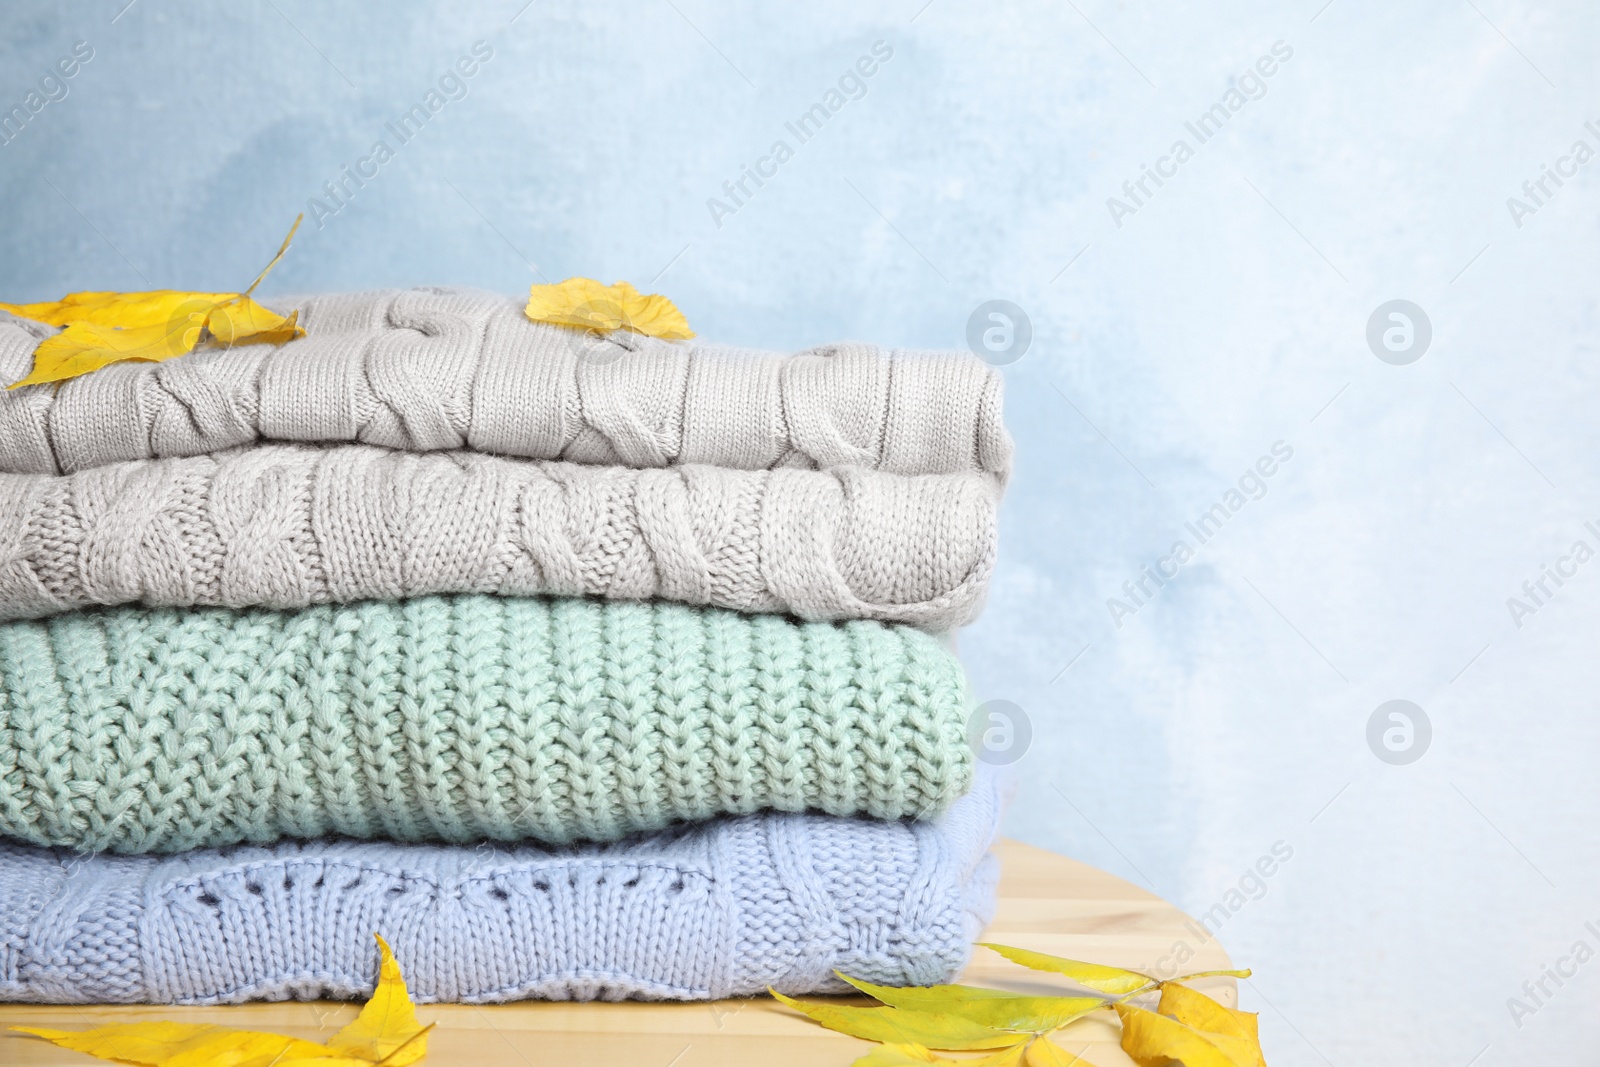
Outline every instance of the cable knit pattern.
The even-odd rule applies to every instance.
[[[405,841],[608,840],[681,821],[775,809],[894,819],[935,815],[970,785],[972,757],[965,739],[965,687],[958,662],[931,634],[872,622],[814,623],[673,605],[467,595],[308,608],[296,612],[114,608],[0,626],[0,834],[38,844],[139,854],[331,834]]]
[[[267,445],[195,457],[111,464],[67,476],[0,474],[0,619],[39,617],[94,604],[207,605],[294,608],[320,603],[468,592],[669,600],[757,612],[785,612],[809,619],[869,618],[945,631],[975,615],[994,564],[998,480],[988,474],[898,475],[861,469],[743,471],[697,465],[648,470],[497,458],[469,451],[417,454],[357,445],[331,447]]]
[[[62,474],[126,460],[202,454],[258,441],[359,442],[412,451],[468,448],[502,455],[648,468],[696,463],[747,470],[857,466],[908,474],[1009,470],[1012,446],[1001,422],[1001,374],[970,354],[912,352],[847,342],[784,355],[685,342],[666,342],[619,330],[599,340],[587,332],[530,322],[519,299],[469,291],[429,288],[272,301],[275,308],[298,308],[309,336],[277,348],[265,345],[201,352],[157,364],[127,362],[63,383],[0,393],[0,471]],[[0,313],[0,381],[19,381],[31,367],[33,348],[51,329]]]
[[[985,853],[997,830],[1004,795],[994,775],[986,774],[936,822],[896,822],[773,813],[717,820],[609,845],[482,847],[315,842],[192,852],[173,857],[90,856],[0,842],[0,999],[50,1003],[218,1003],[369,996],[378,964],[371,933],[380,932],[394,947],[415,1000],[427,1002],[488,1002],[521,999],[698,999],[757,994],[770,985],[789,993],[843,991],[832,969],[884,984],[935,984],[956,977],[993,910],[998,864]]]

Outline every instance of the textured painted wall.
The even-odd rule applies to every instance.
[[[979,302],[1008,298],[1030,316],[1032,345],[1007,371],[1020,466],[1005,511],[1004,563],[985,618],[961,642],[980,697],[1014,701],[1032,722],[1012,834],[1098,863],[1216,920],[1233,955],[1258,970],[1243,996],[1260,1011],[1273,1064],[1538,1063],[1600,1043],[1600,963],[1526,993],[1598,920],[1600,561],[1577,562],[1574,541],[1600,548],[1596,331],[1600,181],[1600,113],[1592,52],[1600,19],[1591,5],[1355,0],[1161,5],[947,0],[740,6],[691,0],[385,3],[108,1],[86,4],[8,3],[0,49],[0,109],[25,108],[0,149],[0,292],[15,301],[83,289],[245,285],[299,210],[316,213],[270,284],[278,292],[455,282],[510,292],[575,273],[652,285],[675,298],[704,336],[785,348],[850,337],[919,346],[959,346]],[[1415,302],[1432,325],[1422,358],[1399,365],[1377,359],[1365,336],[1373,310],[1395,298]],[[1423,758],[1391,765],[1368,746],[1368,719],[1389,699],[1414,701],[1432,724]],[[68,79],[56,65],[82,40],[94,52]],[[838,105],[817,128],[787,128],[817,103]],[[1178,576],[1124,593],[1148,564]],[[1204,545],[1186,527],[1221,502]],[[421,129],[391,130],[417,104]]]

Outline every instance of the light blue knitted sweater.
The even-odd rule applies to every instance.
[[[955,977],[992,912],[999,864],[985,853],[997,830],[1004,789],[985,767],[974,790],[936,821],[905,822],[773,813],[716,820],[609,845],[482,847],[319,842],[189,852],[171,858],[80,855],[0,842],[0,999],[52,1003],[107,1002],[205,1003],[367,996],[376,974],[375,931],[391,942],[417,1001],[486,1002],[519,999],[712,998],[757,993],[771,985],[790,993],[841,991],[832,969],[884,984],[933,984]]]

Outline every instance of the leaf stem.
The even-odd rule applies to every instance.
[[[304,217],[302,212],[297,217],[288,234],[274,257],[241,296],[249,297],[253,292],[285,255],[296,232]]]

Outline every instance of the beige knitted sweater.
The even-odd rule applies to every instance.
[[[0,474],[0,619],[43,616],[83,606],[120,604],[300,607],[310,604],[463,592],[669,600],[748,611],[791,613],[806,619],[873,618],[943,631],[968,621],[978,609],[995,560],[996,477],[975,471],[934,475],[899,475],[853,467],[748,471],[695,465],[650,470],[502,458],[466,451],[418,454],[364,446],[265,445],[194,457],[117,463],[67,476]]]
[[[309,336],[278,348],[262,345],[193,354],[158,364],[123,362],[66,383],[0,393],[0,472],[64,474],[128,460],[195,455],[266,441],[370,444],[411,451],[467,449],[509,456],[644,468],[699,464],[743,470],[856,466],[903,475],[981,471],[1003,480],[1010,467],[1011,445],[1001,423],[1001,378],[996,370],[966,353],[919,353],[851,343],[821,347],[786,356],[684,342],[665,342],[621,331],[599,339],[583,331],[530,322],[516,299],[493,294],[431,288],[271,302],[280,309],[299,308]],[[19,381],[31,366],[33,348],[52,328],[0,314],[0,381]]]

